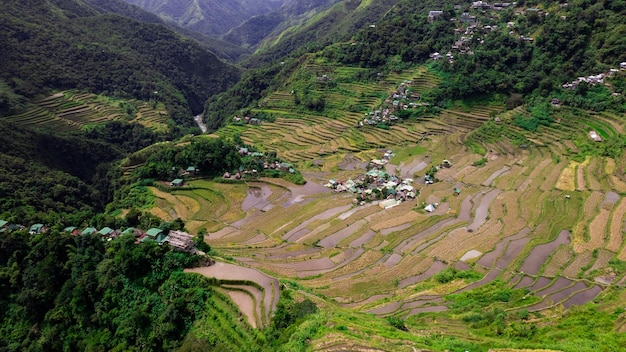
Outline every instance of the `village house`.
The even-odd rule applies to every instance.
[[[594,140],[596,142],[601,142],[602,140],[602,139],[596,131],[593,130],[589,132],[589,134],[592,140]]]
[[[463,12],[460,18],[461,22],[468,23],[476,23],[476,16],[472,16],[468,13],[466,12]]]
[[[620,65],[620,69],[622,70],[626,70],[626,62],[621,62]]]
[[[186,170],[185,172],[186,174],[191,176],[196,175],[199,170],[194,166],[189,166]]]
[[[429,11],[428,17],[428,21],[431,22],[432,22],[439,18],[443,16],[443,11],[436,10],[434,11]]]
[[[178,178],[176,179],[175,179],[170,182],[170,186],[173,187],[179,187],[183,186],[185,180]]]
[[[92,227],[86,227],[81,233],[81,235],[89,235],[97,233],[99,231],[96,228]]]
[[[492,8],[491,7],[491,5],[486,2],[480,1],[475,1],[474,3],[473,1],[471,7],[475,9],[483,9],[483,10]]]
[[[42,224],[38,223],[33,225],[29,228],[29,233],[32,234],[38,234],[47,232],[48,229]]]
[[[2,220],[0,220],[0,229],[4,229],[7,228],[8,224],[8,221]]]
[[[63,229],[64,232],[68,232],[69,233],[73,236],[80,236],[82,233],[80,229],[78,227],[74,226],[68,226]]]
[[[424,210],[430,213],[435,211],[438,204],[434,203],[430,203],[424,207]]]
[[[150,228],[141,239],[140,242],[153,241],[157,242],[158,243],[162,243],[165,239],[167,236],[164,231],[158,228]]]
[[[494,10],[502,10],[511,6],[511,3],[505,2],[507,3],[494,3],[492,7],[493,7]]]
[[[262,121],[260,119],[256,118],[253,118],[249,119],[248,123],[252,125],[261,125]]]
[[[142,236],[143,234],[141,230],[133,227],[127,227],[123,232],[122,230],[121,235],[132,235],[136,238],[138,238]]]
[[[112,239],[112,238],[116,237],[117,234],[115,230],[109,227],[105,227],[99,231],[98,230],[98,234],[102,236],[104,238]]]
[[[193,238],[190,234],[186,232],[180,231],[170,230],[168,236],[162,241],[177,249],[185,251],[190,251],[194,247]]]
[[[439,60],[443,58],[443,57],[440,53],[436,52],[431,54],[430,53],[430,57],[434,60]]]

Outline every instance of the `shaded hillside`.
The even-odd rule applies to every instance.
[[[282,3],[282,0],[269,0],[265,1],[247,0],[238,0],[225,2],[213,0],[125,0],[129,3],[137,5],[155,14],[184,28],[213,36],[218,36],[225,33],[230,29],[237,26],[248,18],[270,12]]]
[[[99,141],[97,135],[90,139],[78,134],[70,135],[37,132],[0,122],[0,214],[7,212],[18,219],[27,221],[39,219],[37,213],[41,212],[43,217],[53,213],[73,213],[78,217],[80,212],[90,214],[98,209],[102,209],[111,196],[108,192],[109,182],[106,177],[107,170],[106,165],[122,155],[121,149],[103,141]]]
[[[32,1],[3,3],[0,6],[3,28],[0,37],[3,53],[0,59],[0,96],[3,102],[0,111],[4,114],[23,108],[24,97],[31,98],[49,90],[75,88],[106,93],[110,95],[148,100],[152,98],[164,103],[171,112],[174,120],[190,127],[193,123],[191,114],[200,112],[206,98],[229,87],[239,78],[238,70],[225,64],[191,40],[185,40],[161,25],[141,23],[116,15],[102,14],[82,2],[70,1],[56,1],[44,3]]]
[[[149,23],[161,24],[182,35],[195,39],[204,49],[214,53],[220,58],[226,60],[234,62],[242,55],[246,53],[246,50],[232,44],[199,32],[181,27],[170,21],[164,20],[158,16],[138,6],[128,3],[123,0],[88,0],[87,2],[95,9],[102,13],[113,13],[142,22]]]

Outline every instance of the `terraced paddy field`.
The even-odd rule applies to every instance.
[[[87,125],[111,121],[121,120],[133,123],[138,123],[155,130],[164,131],[168,130],[167,123],[169,118],[165,109],[158,104],[154,106],[147,102],[135,100],[120,100],[94,94],[71,90],[59,92],[51,96],[33,102],[31,107],[24,112],[13,116],[3,117],[4,121],[33,128],[49,129],[57,131],[70,131],[82,128]]]
[[[309,182],[304,186],[296,186],[278,179],[264,179],[245,185],[211,184],[201,180],[190,182],[193,188],[202,185],[206,191],[178,189],[170,193],[158,191],[159,209],[183,218],[193,229],[210,228],[206,241],[223,256],[242,268],[290,283],[334,309],[419,322],[426,316],[459,316],[451,298],[496,285],[525,291],[525,300],[507,308],[512,312],[534,312],[538,324],[549,324],[554,311],[567,309],[600,299],[607,293],[623,287],[626,272],[612,264],[624,257],[624,195],[617,189],[600,187],[576,187],[576,168],[597,164],[610,166],[599,168],[604,174],[593,173],[597,180],[619,175],[609,159],[600,158],[581,164],[555,160],[538,147],[520,148],[509,143],[506,152],[490,147],[483,167],[473,164],[483,156],[471,153],[466,145],[459,142],[460,131],[384,145],[382,149],[367,149],[362,145],[349,152],[340,147],[326,155],[312,153],[324,166],[314,166],[304,163],[312,156],[306,155],[299,164]],[[387,169],[413,179],[421,195],[390,209],[382,209],[376,202],[363,205],[353,205],[354,194],[333,192],[322,186],[326,179],[355,178],[364,173],[365,160],[387,149],[397,151],[398,159],[392,159]],[[273,307],[264,303],[260,293],[248,288],[227,287],[235,301],[241,303],[246,316],[258,326],[263,325],[262,315]],[[319,127],[279,120],[277,124],[297,131],[284,134],[298,139],[306,151],[337,134]],[[452,161],[452,167],[441,169],[436,175],[441,181],[431,185],[423,185],[423,172],[445,159]],[[429,213],[422,208],[429,203],[438,203],[437,211]],[[442,280],[451,270],[468,273]],[[302,155],[300,151],[281,151],[280,156]],[[316,345],[321,351],[329,346],[320,340]],[[337,341],[349,341],[348,337],[340,335]],[[260,136],[268,124],[258,128]],[[451,327],[446,333],[457,334]]]
[[[350,105],[373,109],[399,81],[410,80],[426,91],[438,79],[423,66],[405,76],[389,77],[374,84],[342,82],[341,76],[354,75],[358,69],[334,72],[310,65],[311,72],[326,72],[337,79],[337,87],[328,95],[332,109],[324,114],[299,113],[288,90],[271,93],[260,110],[275,113],[275,121],[256,126],[228,126],[215,134],[227,137],[240,132],[243,140],[295,164],[309,182],[299,187],[278,179],[264,179],[245,185],[213,184],[200,180],[190,182],[190,188],[155,192],[159,200],[156,211],[183,218],[191,231],[205,227],[209,233],[205,240],[228,262],[250,275],[244,279],[256,283],[260,274],[278,280],[302,299],[307,298],[328,309],[316,331],[324,331],[307,345],[316,350],[416,350],[412,342],[452,338],[466,342],[458,346],[507,347],[525,345],[499,341],[500,332],[489,338],[474,336],[472,331],[493,310],[519,320],[506,322],[509,329],[532,326],[547,330],[579,306],[596,307],[604,314],[619,314],[612,331],[626,331],[626,318],[614,302],[626,284],[625,208],[623,167],[626,159],[581,154],[580,141],[588,137],[589,129],[598,129],[607,140],[622,136],[624,116],[593,114],[566,108],[556,112],[556,122],[530,133],[513,123],[516,116],[530,116],[522,107],[504,113],[499,105],[447,108],[431,117],[399,123],[388,129],[355,126],[362,113],[352,111],[338,114],[341,98]],[[353,193],[336,193],[322,186],[330,179],[349,180],[364,174],[367,162],[390,149],[396,153],[385,170],[412,180],[420,195],[386,210],[377,202],[355,204]],[[247,320],[262,327],[264,313],[274,309],[264,301],[269,291],[224,285],[223,289],[239,304]],[[385,334],[385,338],[375,339],[372,335],[392,328],[376,325],[401,318],[410,335]],[[424,173],[447,158],[453,166],[437,170],[437,183],[424,185]],[[524,340],[528,348],[559,346]],[[243,279],[226,271],[219,273],[225,281]],[[494,302],[469,307],[467,302],[485,301],[487,296]],[[438,205],[432,213],[424,209],[429,203]],[[204,192],[191,191],[203,183]]]

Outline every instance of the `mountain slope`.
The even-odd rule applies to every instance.
[[[169,108],[175,121],[189,126],[193,124],[191,114],[200,112],[206,98],[229,87],[239,78],[239,70],[226,64],[191,40],[184,39],[161,25],[142,23],[112,14],[102,14],[84,2],[69,0],[65,1],[55,0],[44,3],[36,1],[12,2],[3,2],[0,7],[3,29],[0,34],[0,44],[3,48],[3,54],[0,58],[0,94],[3,104],[0,108],[0,113],[13,112],[23,107],[24,97],[31,98],[49,90],[75,88],[146,100],[157,98]]]
[[[325,1],[323,6],[319,6],[313,11],[296,12],[301,8],[296,7],[283,16],[283,21],[278,25],[257,44],[258,51],[248,60],[243,60],[241,65],[255,67],[288,55],[297,56],[305,52],[317,51],[330,44],[340,41],[347,41],[359,30],[380,20],[399,0],[385,0],[371,1],[345,0],[343,1]],[[225,36],[224,40],[235,41],[236,35],[247,40],[251,36],[245,33],[255,33],[254,25],[259,19],[255,18],[246,23],[247,27],[243,26]]]
[[[254,47],[273,33],[281,33],[284,29],[304,23],[311,18],[328,9],[329,7],[338,2],[338,0],[320,0],[310,1],[290,0],[274,11],[270,13],[257,16],[249,19],[236,28],[233,29],[224,36],[224,40],[236,44],[246,47],[250,46]]]
[[[275,8],[281,4],[282,0],[269,0],[265,1],[245,0],[230,1],[226,2],[214,0],[125,0],[132,4],[137,5],[151,12],[184,28],[196,31],[205,34],[216,36],[226,33],[229,29],[237,26],[248,18],[270,12]]]

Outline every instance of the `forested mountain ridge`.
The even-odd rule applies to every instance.
[[[256,103],[273,88],[290,79],[298,57],[305,53],[314,53],[339,66],[346,65],[366,68],[383,73],[398,71],[416,64],[430,62],[446,78],[432,93],[432,100],[440,104],[452,99],[477,97],[497,94],[530,99],[534,96],[562,95],[561,85],[583,76],[607,72],[626,60],[626,26],[623,21],[626,15],[626,8],[609,1],[597,2],[575,1],[565,5],[557,2],[527,3],[495,9],[474,8],[471,4],[459,5],[455,10],[453,1],[376,1],[350,11],[346,11],[350,2],[346,1],[336,5],[323,16],[293,34],[285,33],[274,46],[262,49],[242,63],[257,67],[269,63],[255,74],[253,69],[228,93],[210,98],[205,108],[208,125],[216,129],[224,115],[217,116],[214,112],[221,107],[230,113],[246,106],[243,102]],[[269,67],[275,67],[277,60],[285,60],[285,66],[269,70],[284,72],[271,79],[262,78]],[[450,54],[454,59],[432,60],[433,53]],[[623,103],[623,94],[611,99],[616,107]],[[442,11],[437,18],[428,19],[430,11]],[[622,93],[625,87],[615,86],[615,93]],[[265,83],[258,86],[249,80],[256,80]]]
[[[21,2],[4,2],[0,5],[3,27],[0,38],[3,48],[0,73],[2,102],[0,110],[4,114],[18,111],[24,107],[26,100],[55,89],[77,88],[110,95],[148,100],[156,97],[168,107],[175,122],[188,126],[193,125],[192,114],[200,112],[206,98],[229,87],[239,78],[239,70],[226,64],[191,40],[183,38],[161,25],[138,22],[118,15],[102,14],[85,2],[73,1],[53,1],[47,2],[25,1]]]

